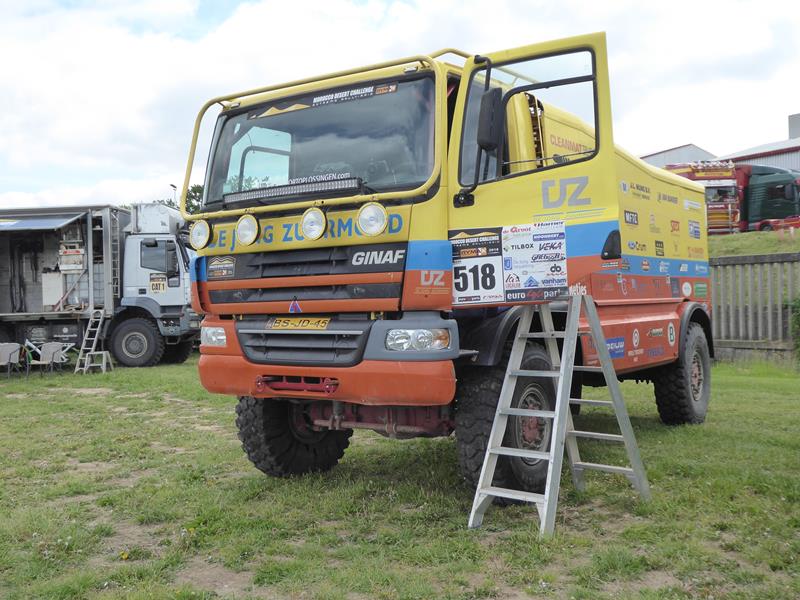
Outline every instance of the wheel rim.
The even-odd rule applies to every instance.
[[[518,447],[529,450],[540,451],[546,451],[549,445],[552,427],[552,420],[535,417],[515,417],[514,431]],[[533,410],[548,410],[546,393],[538,383],[531,383],[526,386],[520,397],[517,408]],[[520,460],[528,465],[537,465],[541,459],[520,458]]]
[[[135,359],[142,357],[146,352],[148,347],[147,338],[141,332],[132,332],[125,335],[122,341],[122,348],[127,357]]]
[[[704,369],[702,359],[699,352],[695,351],[693,354],[692,359],[690,377],[690,385],[693,402],[699,402],[702,397],[702,392],[705,379]]]

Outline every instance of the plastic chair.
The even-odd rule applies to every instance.
[[[52,373],[56,365],[62,361],[63,357],[63,344],[60,342],[46,342],[41,346],[39,359],[30,359],[27,364],[26,375],[28,377],[31,366],[40,366],[40,376],[43,376],[45,369]]]
[[[7,371],[7,378],[10,378],[12,370],[20,373],[20,365],[19,365],[21,345],[17,343],[0,343],[0,367],[5,366]]]

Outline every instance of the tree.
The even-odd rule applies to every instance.
[[[204,188],[202,184],[195,184],[190,187],[187,193],[186,204],[187,212],[191,214],[200,212]],[[156,202],[178,209],[180,208],[179,201],[171,199],[161,199]]]

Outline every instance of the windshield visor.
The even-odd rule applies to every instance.
[[[247,112],[222,118],[215,137],[217,141],[206,189],[205,207],[224,202],[224,207],[275,204],[300,196],[347,195],[417,188],[430,177],[433,165],[434,99],[434,80],[427,78],[366,84],[324,91],[260,106]]]

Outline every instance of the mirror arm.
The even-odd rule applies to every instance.
[[[479,179],[481,158],[483,150],[478,144],[475,165],[473,182],[467,187],[461,189],[454,197],[453,201],[454,207],[464,207],[474,205],[474,198],[473,191],[478,187]],[[484,89],[484,93],[490,88],[492,62],[490,58],[477,55],[474,56],[474,64],[486,64],[486,75]]]

